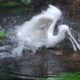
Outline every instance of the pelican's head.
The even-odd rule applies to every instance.
[[[70,29],[69,30],[69,26],[65,25],[60,25],[58,28],[59,32],[61,32],[68,33]]]
[[[74,51],[77,51],[77,47],[80,51],[80,46],[78,42],[76,40],[72,35],[68,25],[60,25],[59,28],[59,32],[61,32],[65,34],[66,33],[67,34],[70,36],[68,37],[70,40],[73,46]],[[67,35],[65,35],[65,36],[66,36]]]

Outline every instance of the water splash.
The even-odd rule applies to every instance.
[[[64,29],[64,24],[62,28],[60,26],[59,30],[64,30],[60,33],[63,33],[64,37],[60,34],[61,35],[55,36],[57,35],[53,35],[54,30],[55,26],[55,25],[60,18],[62,14],[61,10],[54,6],[50,5],[49,6],[46,11],[44,11],[41,13],[33,17],[28,21],[27,21],[23,24],[19,26],[15,26],[18,28],[15,28],[14,33],[11,37],[11,40],[16,40],[14,41],[18,43],[16,45],[11,52],[12,54],[8,56],[11,57],[16,57],[24,55],[22,53],[24,49],[30,50],[34,51],[32,52],[35,53],[37,49],[43,46],[45,46],[45,48],[48,44],[46,43],[49,43],[49,41],[49,37],[51,37],[55,37],[53,38],[55,39],[51,40],[52,39],[50,38],[50,41],[51,41],[52,41],[52,43],[50,42],[50,43],[49,46],[50,48],[51,46],[51,44],[53,48],[56,44],[57,43],[61,42],[65,37],[65,35],[66,29],[69,27],[65,27]],[[70,36],[70,40],[73,46],[74,51],[77,51],[76,45],[77,46],[79,50],[80,48],[80,46],[75,39],[71,34],[71,32],[68,32],[69,36]],[[50,32],[52,36],[49,35],[50,36],[48,37],[47,33],[48,35],[48,33],[50,34]],[[12,33],[14,32],[9,32]],[[59,38],[56,38],[57,37]]]
[[[54,23],[54,27],[57,21],[61,16],[62,14],[61,9],[60,11],[57,7],[50,5],[49,6],[46,11],[44,11],[41,13],[33,17],[31,18],[33,19],[31,19],[18,27],[18,29],[16,29],[16,36],[18,44],[18,47],[13,49],[12,53],[17,56],[17,55],[20,56],[21,55],[24,48],[29,49],[31,49],[33,52],[34,54],[35,52],[38,48],[43,46],[46,45],[47,41],[47,32],[49,28],[49,26],[53,23]]]
[[[45,46],[46,48],[48,41],[47,32],[51,33],[53,36],[54,29],[56,23],[60,18],[62,14],[61,10],[55,7],[56,6],[49,5],[49,8],[45,11],[44,11],[40,14],[33,17],[31,18],[33,19],[31,19],[18,27],[18,29],[16,31],[16,37],[18,42],[18,46],[17,47],[13,49],[12,54],[13,52],[13,56],[21,56],[22,54],[23,49],[27,48],[25,49],[29,50],[29,49],[33,51],[33,53],[35,53],[37,49],[43,46]],[[70,31],[68,30],[68,35],[69,33],[70,38],[69,38],[72,44],[74,51],[77,51],[77,48],[80,49],[80,46],[73,36],[72,36]],[[69,29],[69,28],[65,26],[63,25],[62,29],[61,26],[59,30],[63,30],[63,32],[62,32],[65,37],[65,34],[67,28]],[[61,42],[58,40],[57,41],[56,43],[55,41],[56,39],[55,38],[54,39],[53,43],[50,44],[54,47],[56,44],[57,43]],[[61,41],[66,37],[62,38],[63,39],[59,38],[58,39],[61,39]],[[56,36],[54,34],[54,37],[56,37],[58,36]],[[59,36],[57,37],[60,37],[61,35]]]

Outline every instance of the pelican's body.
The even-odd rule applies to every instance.
[[[44,11],[40,14],[36,16],[32,17],[32,18],[31,20],[26,22],[22,25],[21,26],[17,31],[17,34],[16,35],[19,41],[19,46],[20,47],[16,48],[20,50],[19,54],[20,54],[25,46],[26,44],[27,48],[34,50],[33,49],[37,50],[35,49],[38,49],[40,47],[44,46],[47,47],[53,47],[57,44],[61,42],[65,38],[66,34],[70,33],[70,31],[68,26],[66,25],[60,25],[58,28],[58,34],[56,35],[52,34],[54,33],[54,28],[57,21],[58,21],[62,14],[61,10],[55,7],[56,6],[49,5],[49,8],[45,11]],[[78,44],[76,40],[73,42],[76,42]],[[80,48],[79,44],[78,47],[79,48]],[[75,47],[74,43],[73,46]],[[68,34],[70,35],[72,34]],[[74,41],[74,38],[73,39]],[[76,49],[75,50],[76,52]]]
[[[47,33],[49,29],[51,24],[53,23],[53,26],[56,26],[55,25],[58,19],[61,17],[62,13],[59,9],[55,7],[50,5],[50,7],[45,11],[44,11],[40,14],[33,17],[32,18],[31,20],[24,23],[21,27],[22,28],[19,27],[17,34],[17,35],[20,41],[21,40],[26,41],[27,45],[32,46],[37,48],[43,46],[47,46],[48,40],[48,38]],[[53,27],[51,33],[52,32],[55,30],[53,29],[55,28]]]

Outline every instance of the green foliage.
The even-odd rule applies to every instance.
[[[56,75],[58,76],[54,77],[55,76],[47,78],[42,77],[44,78],[39,78],[36,80],[80,80],[80,72],[76,72],[78,73],[64,73],[60,75]]]
[[[0,6],[15,6],[20,4],[15,2],[9,1],[5,2],[0,2]]]
[[[60,80],[80,80],[80,73],[65,73],[63,74],[60,75]]]
[[[25,4],[30,4],[31,2],[31,0],[21,0],[21,2],[23,2]]]
[[[22,0],[15,2],[16,1],[12,1],[0,2],[0,6],[12,6],[21,5],[22,3],[26,4],[30,4],[31,2],[31,0]],[[21,2],[21,3],[20,4],[20,2]]]
[[[4,7],[5,8],[1,10],[0,13],[4,13],[2,12],[7,13],[16,13],[20,12],[23,8],[23,7],[19,7],[21,6],[25,4],[27,5],[31,3],[31,0],[26,0],[14,1],[8,1],[8,0],[4,2],[2,0],[0,3],[0,7]],[[20,6],[18,7],[16,7],[16,6]],[[11,6],[12,8],[13,9],[10,8]],[[8,10],[8,8],[9,8],[9,9]]]
[[[6,33],[4,31],[0,31],[0,39],[4,39],[6,37]]]

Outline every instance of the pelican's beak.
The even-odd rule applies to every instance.
[[[79,51],[80,49],[80,45],[72,35],[70,31],[68,33],[70,41],[71,41],[73,48],[76,53],[78,47]]]

